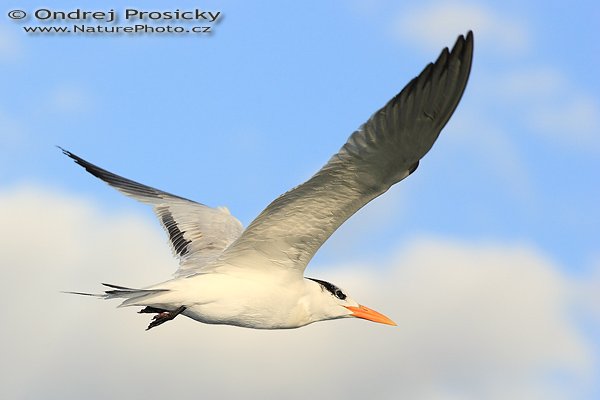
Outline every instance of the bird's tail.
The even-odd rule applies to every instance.
[[[102,293],[96,294],[92,293],[76,292],[69,291],[63,293],[91,296],[108,300],[120,298],[125,299],[118,307],[122,307],[132,305],[137,305],[145,299],[154,295],[168,291],[168,289],[136,289],[103,283],[104,286],[111,288],[111,290],[107,290]]]

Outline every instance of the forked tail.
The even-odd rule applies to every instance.
[[[111,288],[100,294],[96,294],[80,292],[64,292],[66,293],[89,296],[105,299],[114,299],[116,298],[125,299],[118,307],[131,306],[146,306],[138,313],[156,313],[147,329],[148,330],[173,319],[178,315],[185,311],[186,307],[182,305],[173,310],[169,309],[158,308],[152,305],[148,305],[148,301],[157,295],[169,291],[168,289],[136,289],[103,283],[104,286]]]
[[[147,298],[169,290],[167,289],[136,289],[125,287],[104,283],[101,284],[105,286],[111,288],[111,290],[107,290],[102,293],[97,294],[80,292],[75,292],[69,291],[64,293],[97,297],[108,300],[121,298],[122,299],[126,299],[118,306],[121,307],[137,304]]]

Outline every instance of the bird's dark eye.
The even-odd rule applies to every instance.
[[[335,291],[335,295],[338,299],[343,300],[345,300],[347,296],[340,290],[339,289]]]

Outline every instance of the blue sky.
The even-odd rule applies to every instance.
[[[2,116],[17,132],[4,134],[2,185],[32,180],[91,195],[107,206],[135,207],[68,164],[52,146],[58,144],[116,172],[211,205],[225,204],[246,223],[277,195],[306,179],[342,144],[346,137],[446,46],[469,27],[452,24],[448,35],[407,29],[411,12],[424,19],[418,8],[443,9],[443,4],[419,7],[381,2],[355,2],[295,3],[206,2],[202,8],[222,10],[223,18],[211,36],[27,36],[19,28],[29,23],[3,20],[2,32],[7,36],[2,65]],[[480,24],[488,24],[478,36],[472,79],[458,113],[414,179],[393,191],[412,200],[406,212],[388,215],[385,226],[368,232],[374,243],[413,234],[415,230],[432,231],[473,239],[528,240],[544,247],[575,271],[583,270],[597,247],[600,212],[594,205],[599,196],[599,186],[591,184],[598,169],[598,81],[595,77],[600,52],[592,28],[599,8],[591,3],[577,7],[561,5],[463,3],[457,7],[484,8],[489,16],[470,16]],[[90,2],[86,9],[106,10],[104,2]],[[368,247],[348,257],[370,257]],[[463,126],[473,136],[456,139]],[[569,108],[586,107],[583,118]],[[504,23],[515,25],[511,33],[501,31]],[[558,126],[547,129],[553,115],[559,120]],[[19,2],[20,9],[35,7],[35,3]],[[183,9],[197,3],[183,1],[176,6]],[[160,6],[161,2],[149,2],[144,7]],[[67,3],[54,2],[55,10]]]
[[[34,35],[23,33],[22,26],[43,25],[33,20],[11,21],[5,14],[14,8],[30,12],[42,6],[38,2],[24,1],[4,3],[0,22],[0,191],[8,196],[26,186],[89,203],[100,215],[139,217],[160,235],[150,211],[101,184],[67,159],[54,146],[59,145],[103,167],[137,181],[214,206],[226,205],[246,226],[272,199],[311,176],[344,142],[351,133],[461,34],[472,28],[475,34],[475,55],[471,78],[461,104],[440,138],[414,175],[369,205],[331,237],[313,263],[339,272],[346,265],[370,264],[382,272],[399,251],[416,238],[433,238],[476,248],[532,248],[562,277],[595,287],[600,266],[600,178],[600,80],[599,7],[596,2],[470,2],[318,1],[293,2],[193,1],[180,0],[170,5],[152,0],[126,3],[126,7],[159,10],[204,8],[223,12],[211,35]],[[591,372],[598,373],[598,297],[591,297],[592,309],[584,311],[582,334],[594,355]],[[90,1],[80,4],[54,0],[42,5],[57,10],[124,10],[120,2]],[[589,398],[600,389],[591,385],[580,391],[577,398]],[[309,274],[319,276],[319,268],[309,267]]]

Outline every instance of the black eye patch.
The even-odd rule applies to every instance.
[[[345,300],[347,296],[336,286],[333,284],[326,281],[316,279],[312,278],[306,278],[311,280],[320,284],[322,288],[323,288],[332,294],[332,295],[341,300]]]

